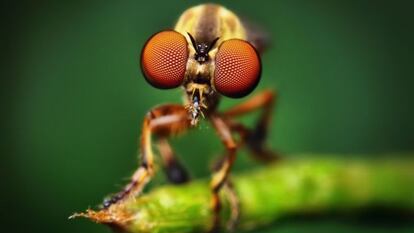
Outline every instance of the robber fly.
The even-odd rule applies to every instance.
[[[273,91],[265,91],[224,112],[218,112],[217,108],[221,97],[240,98],[247,96],[253,91],[259,82],[261,74],[261,62],[259,52],[264,49],[264,40],[256,33],[248,28],[234,13],[219,5],[211,4],[203,4],[188,9],[181,15],[173,30],[165,30],[152,35],[143,47],[140,62],[142,72],[147,82],[155,88],[164,89],[182,88],[184,92],[184,104],[167,104],[155,107],[147,113],[143,122],[140,146],[140,165],[133,175],[129,184],[120,192],[103,203],[104,208],[110,208],[113,204],[121,202],[127,198],[136,196],[150,180],[154,173],[153,151],[152,144],[156,145],[161,156],[167,177],[172,183],[183,183],[188,181],[189,177],[168,143],[168,138],[176,134],[197,126],[200,120],[204,118],[211,123],[226,149],[226,154],[213,175],[211,182],[212,201],[211,206],[215,214],[213,227],[219,225],[220,198],[217,192],[228,183],[228,176],[236,156],[236,151],[241,145],[245,145],[258,160],[268,161],[277,157],[263,146],[275,97]],[[248,128],[236,120],[237,117],[256,110],[263,110],[254,128]],[[234,210],[233,221],[237,218],[237,206],[233,206]],[[233,137],[238,134],[238,141]]]

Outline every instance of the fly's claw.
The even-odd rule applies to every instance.
[[[103,202],[102,204],[102,208],[104,209],[108,209],[111,205],[118,203],[120,200],[124,198],[125,194],[121,193],[117,193],[119,194],[116,194],[112,196],[106,197]]]

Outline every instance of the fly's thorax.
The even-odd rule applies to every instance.
[[[197,6],[190,8],[183,12],[176,24],[174,29],[184,35],[190,33],[198,41],[206,41],[210,42],[217,38],[219,38],[218,44],[226,40],[233,39],[238,39],[247,40],[247,32],[240,19],[236,14],[224,7],[216,4],[202,4]],[[187,37],[189,44],[192,42]]]

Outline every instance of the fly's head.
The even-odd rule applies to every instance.
[[[162,89],[170,89],[182,86],[186,94],[185,99],[186,104],[191,120],[191,124],[196,125],[200,117],[210,112],[217,102],[219,95],[222,95],[233,98],[240,98],[245,96],[252,92],[257,85],[260,79],[261,69],[260,57],[254,47],[246,41],[238,39],[232,39],[219,42],[219,37],[211,41],[198,41],[190,34],[184,35],[175,31],[169,30],[157,33],[150,38],[145,44],[141,54],[141,68],[146,79],[152,86]]]
[[[191,43],[189,43],[189,55],[185,78],[183,85],[186,94],[185,99],[187,104],[186,106],[189,111],[191,118],[191,122],[193,125],[197,124],[200,116],[204,117],[205,113],[209,111],[209,106],[213,99],[219,98],[212,86],[211,80],[214,63],[214,54],[212,50],[216,51],[215,45],[219,38],[214,39],[213,41],[207,42],[203,41],[203,42],[196,41],[190,33],[187,33],[187,37]]]

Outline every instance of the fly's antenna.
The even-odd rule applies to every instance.
[[[218,37],[214,39],[209,46],[208,51],[210,51],[214,46],[219,39],[219,37]]]
[[[199,51],[196,45],[196,42],[193,36],[188,32],[187,31],[188,36],[189,36],[193,46],[197,53],[199,53]]]

